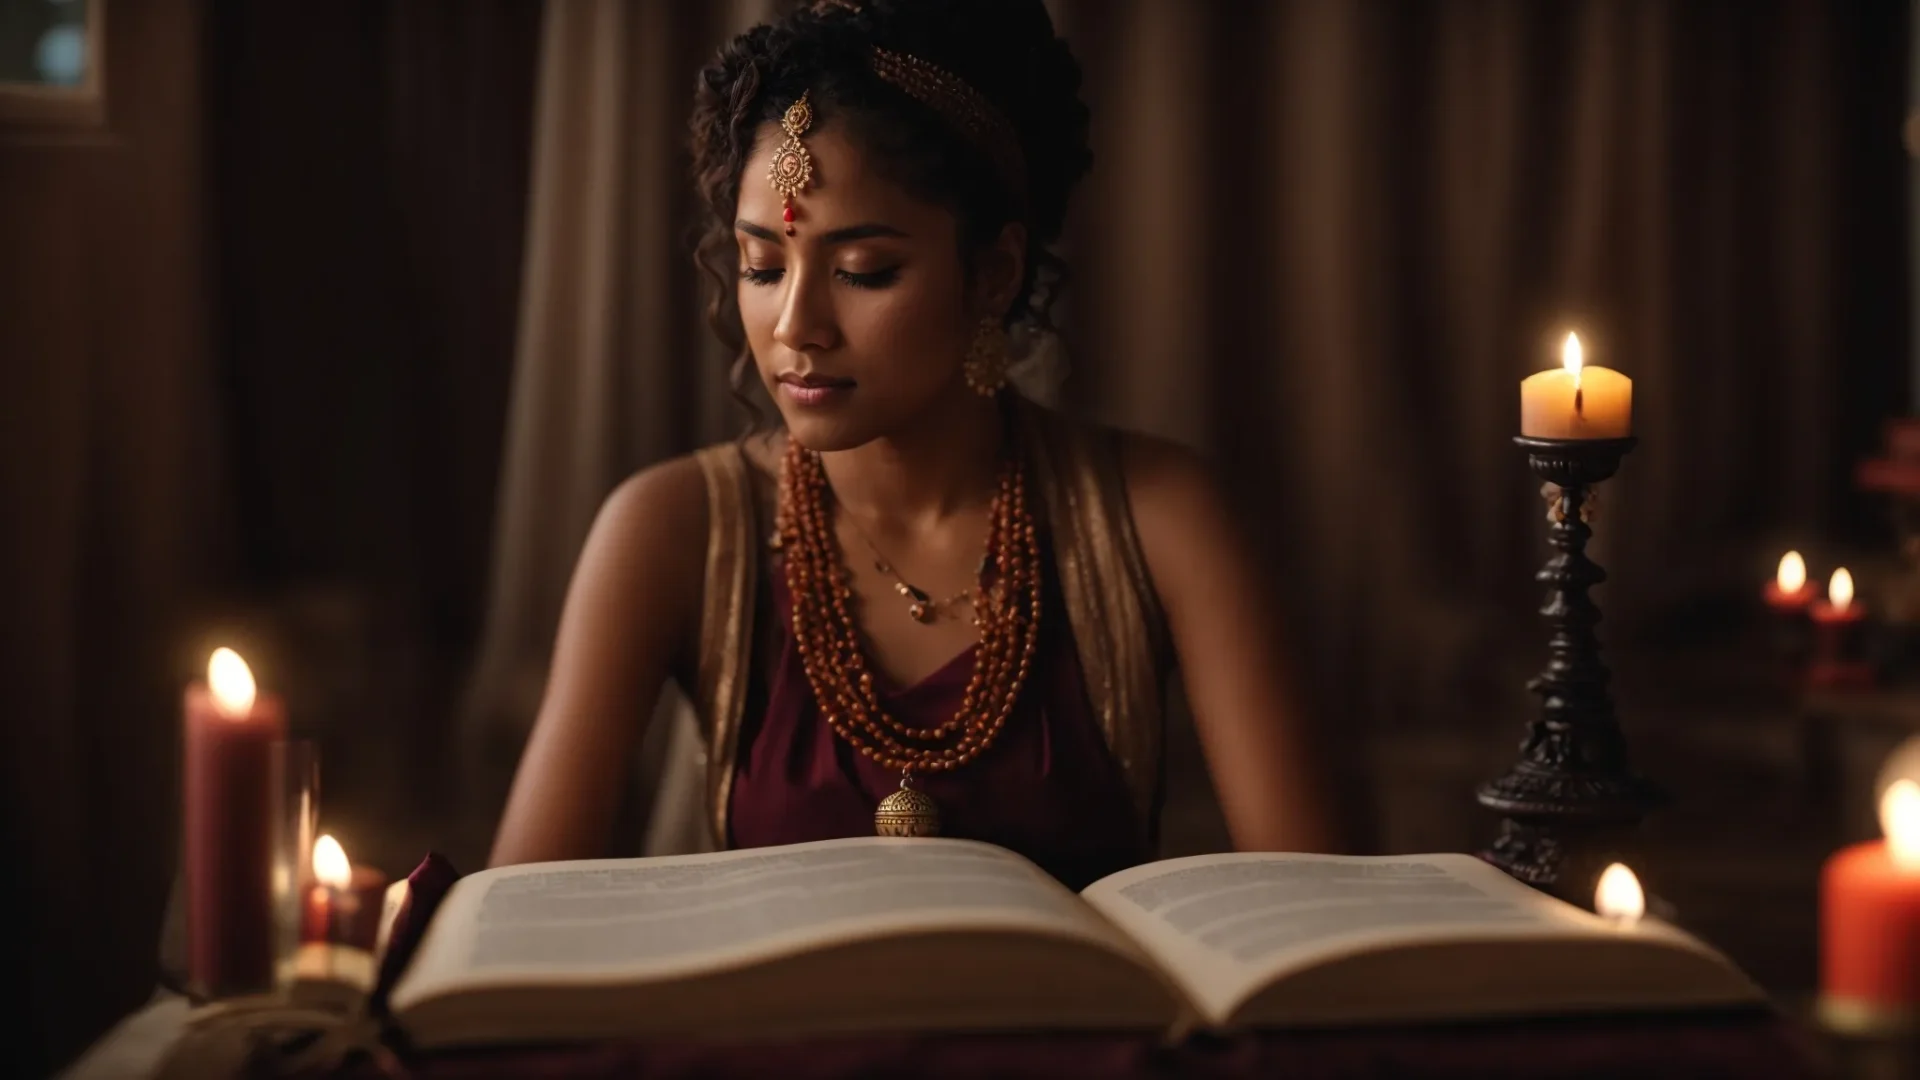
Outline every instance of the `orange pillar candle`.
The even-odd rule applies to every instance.
[[[1879,810],[1885,838],[1844,848],[1826,862],[1821,880],[1821,990],[1818,1010],[1822,1023],[1834,1031],[1861,1034],[1908,1030],[1920,1019],[1920,785],[1904,777],[1887,786]]]
[[[199,992],[217,996],[271,988],[274,971],[273,855],[275,815],[272,747],[286,736],[285,710],[276,698],[259,694],[245,661],[229,649],[219,649],[210,658],[207,682],[189,685],[184,701],[184,851],[188,900],[189,980]]]
[[[1550,439],[1597,439],[1622,438],[1631,435],[1632,381],[1627,377],[1608,368],[1586,366],[1578,335],[1570,332],[1562,347],[1562,368],[1538,373],[1521,382],[1521,433],[1524,437]]]

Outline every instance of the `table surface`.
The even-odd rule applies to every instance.
[[[1801,1080],[1822,1075],[1823,1048],[1804,1027],[1779,1014],[1745,1012],[1674,1016],[1614,1016],[1491,1024],[1249,1033],[1231,1037],[1202,1037],[1172,1048],[1151,1037],[1066,1033],[855,1038],[730,1045],[688,1043],[604,1044],[447,1052],[408,1058],[409,1073],[420,1080],[597,1080],[615,1077],[765,1077],[829,1080],[860,1076],[1145,1078],[1173,1075],[1201,1077],[1403,1077],[1420,1080],[1551,1077]],[[189,1009],[182,998],[165,994],[116,1028],[65,1073],[61,1080],[122,1080],[151,1074],[182,1029]],[[386,1080],[378,1068],[367,1062],[336,1073],[338,1080]]]

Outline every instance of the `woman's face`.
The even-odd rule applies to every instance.
[[[818,125],[802,139],[814,161],[810,187],[794,199],[794,236],[785,235],[782,197],[766,179],[766,165],[784,135],[776,125],[764,125],[743,174],[735,232],[740,252],[739,309],[757,369],[793,437],[813,451],[845,450],[904,430],[931,411],[964,400],[963,362],[976,327],[989,312],[1003,311],[1007,303],[970,286],[958,246],[958,221],[948,209],[916,199],[869,167],[866,153],[846,137],[843,125]]]

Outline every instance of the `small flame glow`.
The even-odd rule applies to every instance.
[[[1807,579],[1807,567],[1801,554],[1796,551],[1788,551],[1780,560],[1776,575],[1776,585],[1782,594],[1793,594],[1798,592],[1805,586]]]
[[[1576,332],[1569,332],[1563,344],[1562,355],[1562,363],[1565,370],[1573,374],[1577,382],[1584,363],[1583,348]]]
[[[1600,877],[1595,896],[1595,911],[1604,917],[1626,923],[1637,922],[1645,912],[1645,899],[1643,890],[1635,874],[1625,864],[1613,863],[1607,867]]]
[[[351,865],[341,845],[329,834],[324,834],[315,842],[312,861],[315,880],[321,885],[336,889],[343,889],[349,886],[352,880]]]
[[[1887,841],[1890,854],[1897,864],[1907,867],[1920,867],[1920,785],[1910,779],[1902,778],[1889,785],[1881,797],[1879,809],[1880,822]]]
[[[221,647],[211,655],[208,666],[208,682],[216,710],[225,717],[236,719],[245,717],[251,712],[257,693],[255,681],[246,662],[232,649]]]
[[[1837,611],[1846,611],[1851,605],[1855,596],[1854,582],[1849,571],[1843,567],[1835,570],[1829,582],[1828,597],[1830,605]]]

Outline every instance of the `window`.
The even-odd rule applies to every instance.
[[[98,124],[104,117],[100,47],[104,0],[0,0],[0,120],[66,126]]]

